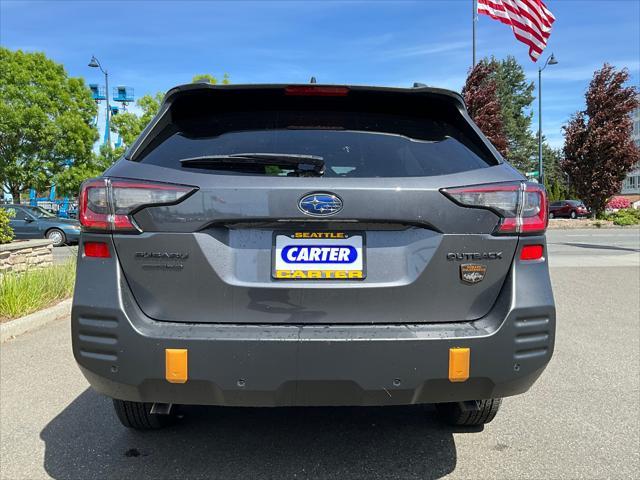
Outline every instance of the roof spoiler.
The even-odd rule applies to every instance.
[[[400,94],[430,94],[449,97],[464,107],[464,101],[461,94],[452,90],[427,86],[426,84],[415,82],[412,88],[372,86],[348,85],[326,84],[320,84],[312,82],[305,84],[249,84],[215,85],[208,83],[192,83],[179,85],[170,89],[166,94],[163,100],[163,103],[172,101],[182,93],[193,92],[199,90],[205,91],[210,90],[273,90],[280,89],[284,90],[288,87],[331,88],[344,88],[355,91],[388,92],[394,92]]]

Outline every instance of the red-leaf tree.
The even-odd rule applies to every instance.
[[[640,159],[640,151],[632,139],[632,120],[629,114],[638,106],[637,89],[633,86],[624,86],[630,77],[627,69],[617,70],[606,62],[602,69],[595,72],[585,96],[587,108],[574,114],[568,124],[563,128],[565,133],[564,160],[561,165],[564,172],[570,176],[571,185],[586,205],[596,214],[603,212],[609,199],[620,191],[622,183],[626,175]]]
[[[485,135],[502,155],[506,158],[508,151],[508,145],[503,123],[501,105],[497,93],[497,84],[495,78],[495,67],[483,60],[470,70],[464,86],[462,92],[467,109],[471,117]]]

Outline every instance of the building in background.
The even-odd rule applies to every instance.
[[[623,183],[621,192],[622,196],[627,197],[634,205],[637,209],[640,201],[640,163],[635,165],[634,169],[629,173]],[[633,139],[636,145],[640,148],[640,107],[632,111],[633,129]],[[637,96],[640,100],[640,95]]]

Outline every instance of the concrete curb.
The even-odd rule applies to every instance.
[[[53,306],[33,313],[29,315],[5,322],[0,325],[0,344],[14,337],[41,327],[53,321],[64,317],[70,315],[72,302],[71,297]]]

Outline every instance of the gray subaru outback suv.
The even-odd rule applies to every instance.
[[[83,183],[79,214],[82,226],[72,317],[73,352],[81,370],[95,390],[113,398],[116,414],[125,426],[139,429],[158,428],[175,417],[175,404],[245,406],[400,405],[434,403],[445,420],[456,425],[479,425],[493,420],[502,398],[527,391],[550,361],[554,344],[555,310],[546,257],[547,202],[545,192],[506,163],[470,119],[459,94],[442,89],[311,85],[223,85],[189,84],[169,90],[159,112],[128,151],[101,177]]]

